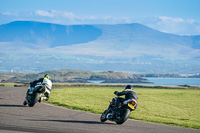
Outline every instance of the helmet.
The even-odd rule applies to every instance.
[[[133,87],[131,85],[127,85],[125,88],[125,90],[129,89],[133,90]]]
[[[44,78],[51,79],[51,78],[47,73],[46,75],[45,73]]]

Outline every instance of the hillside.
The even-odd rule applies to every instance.
[[[127,48],[133,43],[142,45],[167,46],[171,46],[179,44],[183,46],[188,46],[196,49],[200,49],[200,36],[182,36],[164,33],[150,28],[143,25],[137,23],[129,24],[107,25],[62,25],[47,23],[38,22],[30,21],[16,21],[6,24],[0,25],[0,36],[1,34],[0,42],[10,42],[24,44],[24,46],[21,45],[20,47],[39,48],[43,45],[47,47],[52,48],[61,46],[65,46],[84,43],[84,44],[92,41],[99,40],[109,42],[115,42],[118,47],[114,47],[114,49],[121,48]],[[105,46],[111,45],[110,43]],[[121,45],[117,44],[120,43]],[[101,44],[104,45],[106,44]]]
[[[52,47],[64,46],[82,43],[86,43],[90,41],[94,40],[102,34],[101,30],[91,25],[81,25],[67,26],[48,23],[43,23],[31,21],[14,21],[16,22],[7,23],[9,24],[0,25],[0,36],[1,34],[0,42],[9,42],[22,43],[23,41],[24,46],[21,45],[20,47],[39,48],[43,45],[47,47],[54,48]],[[33,45],[30,44],[35,44]]]
[[[0,80],[3,82],[19,82],[21,83],[30,82],[34,80],[38,79],[42,77],[47,73],[51,76],[52,82],[73,83],[88,83],[90,80],[95,81],[102,81],[105,83],[143,83],[148,82],[145,78],[141,78],[134,76],[131,74],[130,74],[119,72],[110,71],[106,72],[94,72],[78,70],[65,69],[63,70],[45,71],[46,72],[38,73],[0,73]]]
[[[165,33],[158,31],[137,23],[129,24],[103,25],[62,25],[47,23],[28,21],[17,21],[6,24],[0,25],[0,64],[0,72],[40,72],[49,70],[66,69],[77,69],[93,71],[107,71],[111,70],[116,71],[125,71],[141,73],[183,73],[187,74],[194,73],[199,73],[200,63],[200,36],[183,36]]]

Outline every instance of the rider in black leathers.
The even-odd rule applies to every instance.
[[[134,110],[135,110],[137,106],[137,101],[138,97],[135,91],[134,91],[132,86],[131,85],[127,85],[123,91],[121,92],[115,91],[114,94],[118,96],[120,96],[125,95],[125,99],[120,97],[117,98],[115,102],[115,104],[113,108],[113,109],[115,112],[117,108],[119,103],[122,102],[120,103],[128,104],[126,103],[132,99],[134,99],[136,102],[136,104],[134,106]]]

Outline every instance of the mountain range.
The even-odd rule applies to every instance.
[[[11,71],[12,72],[37,72],[60,69],[76,69],[96,71],[107,71],[111,70],[116,71],[121,71],[141,73],[182,73],[186,74],[193,73],[200,73],[200,35],[190,36],[177,35],[161,32],[137,23],[127,24],[105,25],[63,25],[48,23],[29,21],[15,21],[10,23],[0,25],[0,71],[5,72]]]

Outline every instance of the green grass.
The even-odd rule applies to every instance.
[[[16,83],[0,83],[0,87],[14,87],[14,85],[22,85],[24,84]]]
[[[130,118],[132,119],[145,121],[176,126],[180,126],[190,128],[200,129],[200,112],[199,114],[200,106],[200,90],[195,90],[173,89],[149,89],[135,88],[139,98],[138,101],[138,106],[136,110],[131,113]],[[85,111],[100,114],[108,107],[109,103],[115,95],[113,93],[115,90],[122,91],[122,87],[104,87],[98,86],[96,87],[68,87],[57,89],[52,90],[51,96],[48,102],[55,105],[62,106],[67,108]]]

